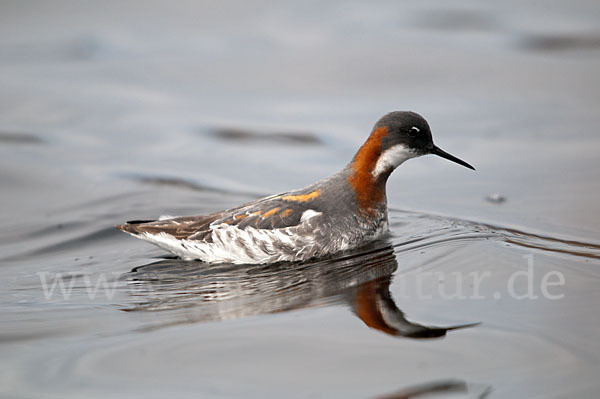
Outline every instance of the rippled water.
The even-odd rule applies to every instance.
[[[286,3],[257,6],[129,1],[99,4],[14,2],[0,7],[0,397],[291,397],[396,398],[434,397],[501,398],[597,397],[599,364],[600,246],[599,82],[598,5],[590,1],[565,2],[455,3]],[[409,161],[388,182],[391,235],[352,253],[313,262],[264,266],[208,265],[169,258],[162,251],[113,229],[125,220],[209,213],[266,195],[303,186],[336,171],[347,163],[380,115],[394,109],[413,109],[429,119],[437,145],[475,165],[476,173],[431,156]]]

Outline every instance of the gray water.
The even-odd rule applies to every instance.
[[[454,397],[477,398],[596,398],[600,393],[599,370],[600,190],[600,78],[600,4],[592,1],[426,2],[262,2],[35,2],[1,2],[0,8],[0,395],[8,398],[151,397],[254,398],[274,397],[373,398]],[[395,172],[388,183],[391,236],[341,257],[300,264],[265,266],[208,265],[181,261],[112,228],[126,220],[209,213],[270,194],[304,186],[345,166],[381,114],[402,108],[417,111],[429,120],[437,145],[476,166],[476,173],[433,156],[409,161]],[[393,327],[382,322],[378,310]]]

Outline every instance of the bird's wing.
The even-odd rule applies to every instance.
[[[208,238],[212,229],[229,226],[235,226],[240,229],[245,229],[251,227],[257,229],[277,229],[296,226],[309,216],[315,216],[319,211],[314,200],[320,196],[320,190],[315,191],[286,193],[261,199],[233,209],[202,216],[180,217],[155,221],[142,221],[130,222],[116,227],[131,234],[141,234],[146,233],[151,234],[166,233],[178,239],[204,240]]]

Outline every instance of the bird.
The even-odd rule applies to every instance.
[[[421,115],[410,111],[395,111],[386,114],[376,122],[369,136],[348,164],[336,173],[303,188],[266,197],[229,209],[205,215],[176,217],[151,221],[135,220],[116,226],[120,230],[153,244],[186,260],[198,260],[210,264],[220,263],[243,264],[266,264],[284,262],[300,262],[333,255],[354,249],[385,236],[389,231],[386,184],[391,173],[405,161],[427,154],[433,154],[474,170],[470,164],[444,151],[434,144],[429,124]]]

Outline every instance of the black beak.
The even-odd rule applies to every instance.
[[[475,170],[475,168],[469,164],[454,156],[444,151],[438,147],[434,145],[430,153],[433,154],[437,155],[441,157],[449,160],[466,167],[470,169]]]

